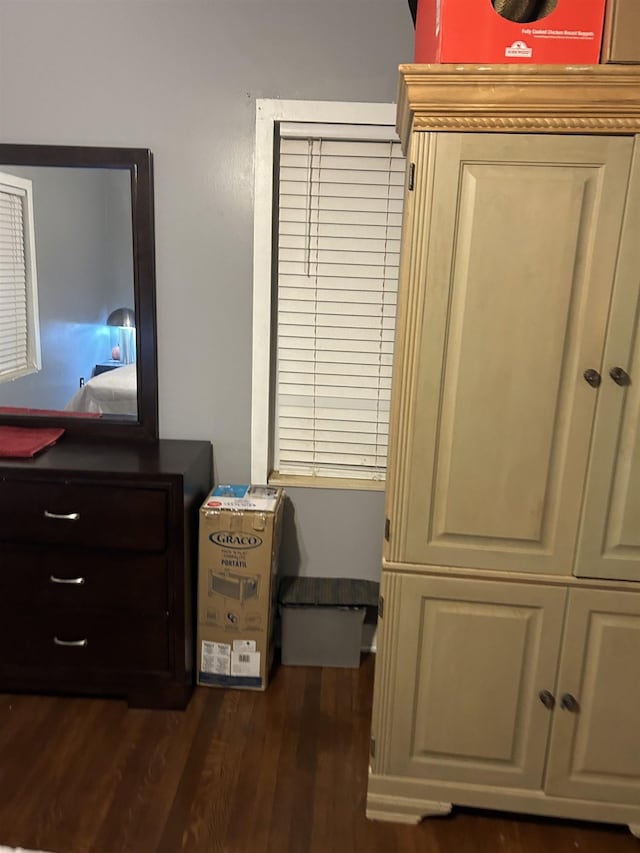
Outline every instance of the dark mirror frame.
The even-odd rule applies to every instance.
[[[0,171],[3,165],[111,169],[127,169],[130,175],[132,218],[134,295],[134,306],[136,319],[137,375],[137,397],[138,413],[136,421],[59,415],[26,415],[0,414],[0,425],[39,427],[50,426],[62,427],[70,434],[87,439],[158,440],[157,364],[153,174],[152,154],[148,149],[42,145],[0,144]]]

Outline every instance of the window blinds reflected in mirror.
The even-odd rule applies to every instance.
[[[0,172],[0,383],[10,381],[38,370],[41,363],[33,212],[32,197],[32,181]]]

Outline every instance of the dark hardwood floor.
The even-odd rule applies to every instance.
[[[426,820],[414,827],[367,821],[364,817],[373,662],[366,658],[359,670],[279,667],[266,693],[198,688],[186,712],[131,710],[120,700],[0,695],[0,843],[61,853],[179,853],[383,853],[623,853],[638,853],[640,845],[625,828],[547,820],[457,809],[450,817]]]

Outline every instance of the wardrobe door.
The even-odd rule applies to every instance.
[[[633,147],[631,138],[482,134],[413,134],[411,155],[416,181],[401,274],[401,300],[394,382],[388,511],[391,537],[385,557],[400,562],[571,574],[594,411],[599,390],[583,378],[586,371],[600,368]]]
[[[565,590],[541,585],[421,576],[417,574],[384,579],[385,618],[393,622],[384,638],[390,638],[393,662],[388,674],[394,681],[386,686],[390,713],[382,740],[389,751],[381,758],[382,772],[392,775],[457,783],[480,784],[541,789],[551,715],[550,706],[555,681],[566,594]]]
[[[561,796],[636,805],[640,802],[640,728],[637,723],[640,704],[640,595],[628,592],[582,589],[570,591],[557,687],[557,705],[554,712],[545,787],[547,793]]]
[[[617,579],[640,580],[640,403],[640,337],[638,333],[638,315],[640,302],[640,146],[636,140],[626,213],[602,368],[602,385],[599,391],[583,516],[574,574],[579,576]]]

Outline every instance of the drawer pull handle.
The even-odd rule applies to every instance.
[[[81,585],[85,583],[84,577],[68,578],[61,578],[50,574],[50,582],[58,584],[62,584]]]
[[[68,647],[86,647],[88,644],[88,640],[85,638],[81,640],[69,641],[61,640],[55,635],[53,639],[55,645],[59,646]]]
[[[53,513],[47,510],[44,510],[44,515],[46,518],[69,521],[76,521],[80,519],[80,514],[77,512],[75,512],[64,514]]]

